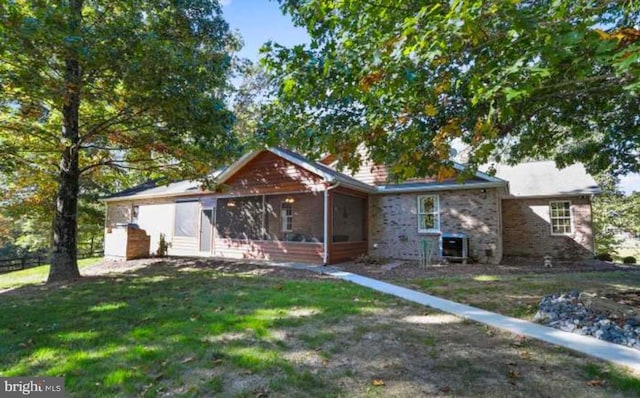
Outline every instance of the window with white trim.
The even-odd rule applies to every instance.
[[[571,201],[552,201],[549,205],[551,229],[552,235],[564,235],[572,233],[572,226],[571,205]]]
[[[292,203],[282,202],[281,207],[281,232],[293,232],[293,214]]]
[[[417,197],[417,205],[418,209],[417,213],[418,219],[418,232],[428,232],[439,231],[440,227],[439,206],[439,199],[437,195],[423,195]]]

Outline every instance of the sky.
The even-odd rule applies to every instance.
[[[238,55],[256,62],[259,57],[259,48],[266,42],[270,40],[288,47],[295,45],[309,42],[309,38],[304,28],[294,27],[290,17],[281,13],[277,1],[263,0],[222,0],[223,13],[232,30],[239,32],[244,42],[244,46]],[[640,192],[640,174],[631,174],[620,179],[620,189],[627,194],[635,191]]]
[[[224,17],[233,31],[238,31],[243,39],[244,46],[238,55],[257,62],[259,54],[259,48],[266,42],[270,40],[288,47],[295,45],[309,42],[309,37],[304,29],[293,26],[291,18],[281,12],[277,1],[261,0],[222,0]]]
[[[621,178],[619,186],[620,186],[621,190],[628,194],[635,192],[640,192],[640,174],[631,174]]]

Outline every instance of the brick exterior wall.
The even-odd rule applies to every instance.
[[[500,195],[497,188],[484,191],[479,189],[459,190],[436,192],[391,194],[387,195],[372,195],[370,199],[369,254],[400,259],[418,260],[419,256],[419,241],[424,238],[439,239],[438,234],[424,234],[418,232],[417,210],[417,197],[421,195],[438,195],[440,204],[440,231],[450,233],[466,233],[469,237],[469,246],[470,256],[473,260],[483,263],[499,264],[502,256],[502,240],[500,232]]]
[[[589,258],[593,256],[593,241],[590,197],[564,197],[562,198],[519,199],[505,199],[502,204],[503,214],[504,256],[529,257],[541,257],[548,255],[561,259],[578,259]],[[567,235],[551,235],[549,208],[550,201],[566,201],[571,201],[572,225],[572,233]]]
[[[304,236],[306,240],[311,241],[313,240],[322,241],[324,237],[324,199],[322,194],[292,194],[290,195],[283,195],[265,196],[267,215],[265,228],[271,240],[272,239],[283,240],[285,233],[281,231],[281,222],[280,215],[282,202],[289,197],[294,198],[295,201],[291,204],[293,213],[292,225],[293,229],[292,233]]]

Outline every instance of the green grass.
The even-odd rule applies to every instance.
[[[48,292],[15,290],[0,299],[0,376],[64,376],[68,396],[116,397],[173,395],[190,396],[208,396],[220,393],[232,380],[260,373],[287,396],[287,390],[304,391],[311,396],[334,396],[337,387],[307,370],[294,368],[284,355],[290,348],[285,340],[278,338],[277,332],[290,327],[313,326],[319,333],[307,337],[307,349],[312,350],[333,335],[320,331],[323,327],[357,314],[368,313],[391,299],[364,288],[342,282],[317,280],[305,281],[273,279],[266,276],[252,277],[226,274],[210,269],[177,268],[157,265],[125,275],[86,279]],[[256,396],[251,391],[234,395]]]
[[[631,394],[634,396],[640,396],[640,379],[637,378],[621,369],[609,365],[605,367],[603,367],[593,364],[589,364],[585,366],[585,372],[586,376],[594,380],[603,380],[608,384],[623,392]]]
[[[46,282],[50,267],[49,264],[23,270],[0,274],[0,289],[5,289],[18,287],[31,284],[38,284]],[[80,269],[96,264],[103,259],[99,257],[90,258],[79,260],[78,265]]]

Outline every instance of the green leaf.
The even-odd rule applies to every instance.
[[[527,91],[525,90],[518,90],[508,87],[503,90],[505,94],[507,101],[517,100],[527,95]]]
[[[452,119],[460,121],[460,130],[474,162],[482,163],[495,156],[512,161],[535,158],[558,158],[567,163],[583,161],[589,170],[600,170],[605,167],[620,172],[640,170],[640,135],[636,124],[640,116],[640,98],[629,94],[636,91],[640,80],[634,32],[625,21],[640,19],[639,11],[626,5],[611,4],[605,9],[569,0],[546,2],[498,1],[404,2],[400,5],[385,0],[373,3],[283,0],[284,9],[314,33],[309,49],[324,62],[324,69],[304,68],[304,56],[277,49],[270,54],[271,78],[278,83],[279,93],[267,118],[271,129],[278,131],[283,144],[314,153],[332,152],[351,167],[356,161],[353,148],[361,145],[376,162],[392,165],[396,177],[436,173],[444,158],[437,150],[448,145],[440,133]],[[330,19],[317,13],[326,3],[333,7]],[[415,153],[418,147],[425,162],[403,155]],[[595,27],[605,27],[610,34],[599,34]],[[317,133],[312,141],[308,137],[309,128]],[[489,128],[476,129],[477,123],[485,123]],[[429,103],[438,109],[434,116],[431,107],[425,112]]]

